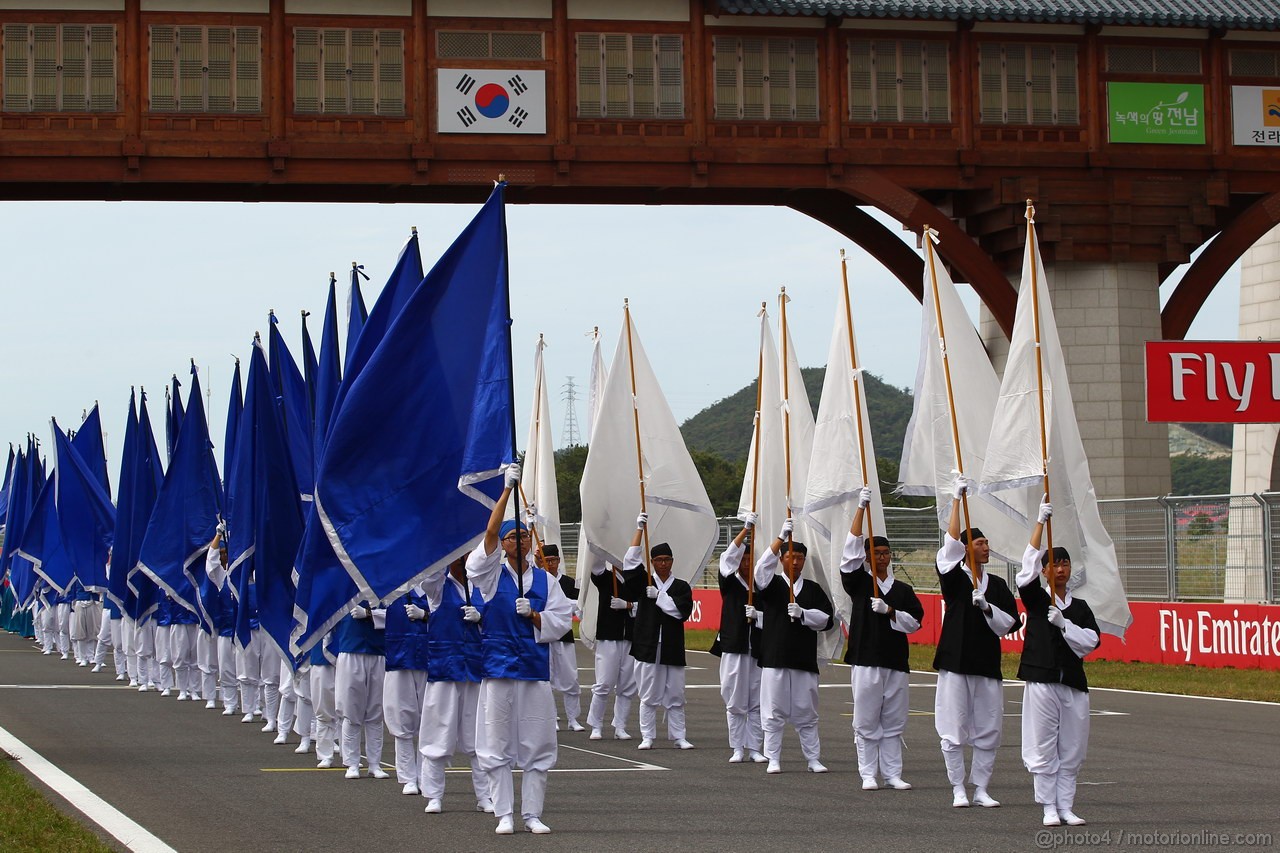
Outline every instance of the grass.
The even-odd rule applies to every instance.
[[[1211,668],[1190,666],[1086,660],[1086,673],[1091,686],[1151,692],[1280,702],[1280,671],[1257,669]],[[910,667],[918,671],[933,671],[934,645],[912,644],[910,648]],[[717,632],[706,630],[687,630],[686,635],[686,648],[707,651]],[[1002,670],[1006,678],[1016,678],[1019,661],[1018,654],[1003,655]]]
[[[80,823],[56,810],[13,766],[8,756],[0,752],[0,757],[9,760],[0,760],[0,849],[10,853],[110,853],[111,849]]]

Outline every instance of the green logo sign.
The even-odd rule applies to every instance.
[[[1107,84],[1109,111],[1109,140],[1113,143],[1205,144],[1204,117],[1204,86],[1199,84],[1172,84],[1111,82]]]

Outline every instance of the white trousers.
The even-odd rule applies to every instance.
[[[1026,682],[1022,714],[1022,755],[1025,766],[1032,775],[1036,802],[1068,811],[1073,809],[1077,777],[1087,751],[1089,728],[1090,694],[1056,683],[1050,684]]]
[[[726,708],[729,744],[732,749],[743,749],[757,752],[761,750],[762,736],[760,700],[761,670],[756,660],[750,654],[734,653],[722,653],[719,667],[721,696]]]
[[[315,741],[317,757],[322,759],[331,756],[335,751],[338,727],[336,705],[336,667],[331,665],[313,665],[309,671],[312,708],[315,716]]]
[[[277,720],[280,711],[283,661],[274,643],[268,637],[265,631],[259,629],[261,656],[260,668],[263,697],[263,717],[268,720]]]
[[[595,651],[595,681],[592,687],[592,696],[587,718],[587,726],[592,729],[603,728],[607,696],[615,694],[614,710],[612,724],[615,729],[625,729],[626,724],[637,689],[635,670],[635,660],[630,654],[631,644],[629,640],[598,640]]]
[[[153,679],[161,690],[170,689],[174,686],[174,674],[170,644],[171,626],[164,626],[156,625],[154,629],[154,670],[156,674]]]
[[[363,734],[364,749],[363,753],[370,768],[380,766],[383,746],[383,682],[385,670],[385,657],[381,655],[342,652],[338,656],[335,675],[335,702],[337,714],[341,721],[341,745],[343,764],[349,768],[359,767],[361,752],[361,735]]]
[[[293,721],[293,731],[305,740],[312,737],[315,724],[314,708],[311,696],[311,680],[310,667],[304,668],[305,664],[292,676],[295,707]]]
[[[477,713],[480,690],[480,682],[427,682],[424,692],[419,732],[420,751],[423,757],[421,794],[430,799],[442,799],[445,789],[445,769],[456,752],[468,757],[472,770],[472,781],[478,804],[492,799],[488,775],[480,766],[476,757]]]
[[[251,630],[249,643],[242,647],[236,646],[236,673],[240,691],[241,709],[247,714],[262,711],[263,662],[261,628]]]
[[[197,637],[201,633],[197,624],[175,624],[170,627],[170,654],[176,685],[179,691],[196,692],[197,684],[194,677],[197,652]]]
[[[548,771],[556,764],[558,752],[555,730],[555,705],[549,682],[506,679],[486,679],[481,682],[476,737],[477,760],[480,766],[489,776],[491,795],[498,818],[514,814],[513,771],[517,766],[522,770],[521,813],[525,819],[540,817],[544,806]]]
[[[201,628],[197,633],[196,644],[196,670],[199,674],[200,683],[199,698],[209,702],[217,699],[217,675],[218,671],[217,648],[217,638]],[[195,693],[195,681],[191,688]]]
[[[294,727],[297,710],[297,674],[276,651],[273,656],[276,662],[277,673],[275,682],[278,686],[277,699],[274,719],[277,725],[277,732],[288,732]]]
[[[943,670],[938,673],[935,703],[935,727],[940,740],[949,780],[953,787],[964,784],[965,775],[963,746],[972,746],[972,757],[969,780],[975,787],[985,789],[989,784],[993,771],[996,753],[1002,739],[1003,707],[1003,686],[999,679],[955,673]]]
[[[818,674],[790,668],[763,668],[761,678],[761,717],[764,753],[770,760],[779,760],[784,727],[789,720],[797,733],[805,760],[815,761],[820,758],[820,741],[818,731]]]
[[[566,718],[570,721],[577,721],[581,715],[581,691],[578,675],[576,651],[576,643],[553,642],[548,644],[550,660],[550,683],[554,691],[562,694]]]
[[[685,716],[685,671],[683,667],[652,663],[636,662],[636,671],[639,697],[641,702],[639,714],[642,737],[652,739],[656,737],[657,721],[657,709],[661,707],[666,709],[668,736],[672,741],[686,737]]]
[[[57,647],[60,654],[65,658],[69,653],[71,648],[70,621],[71,607],[70,603],[61,603],[56,605],[55,611],[55,632]]]
[[[885,779],[901,778],[902,773],[902,736],[908,719],[908,673],[880,667],[854,666],[850,675],[854,706],[853,722],[860,774],[864,779],[875,779],[878,770]]]
[[[217,655],[218,683],[221,695],[221,701],[224,708],[237,708],[238,686],[238,663],[239,655],[235,645],[234,637],[218,636],[215,641]]]
[[[402,785],[411,782],[418,783],[420,773],[420,756],[416,743],[420,727],[427,676],[425,670],[394,670],[384,672],[383,698],[385,725],[394,739],[397,780]]]

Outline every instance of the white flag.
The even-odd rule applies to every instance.
[[[865,486],[871,487],[870,528],[873,535],[885,535],[884,514],[867,404],[866,384],[862,381],[861,360],[857,373],[853,368],[857,348],[846,289],[842,288],[836,311],[813,442],[803,512],[810,528],[816,535],[826,570],[833,603],[844,622],[848,622],[852,606],[840,583],[839,570],[844,545],[861,489]],[[861,439],[858,413],[855,407],[855,386],[859,389],[861,416]],[[862,451],[866,454],[867,482],[863,482]]]
[[[954,410],[964,473],[972,482],[980,482],[985,465],[985,452],[999,390],[998,379],[948,273],[934,251],[932,232],[926,235],[920,348],[912,415],[907,428],[899,472],[901,493],[935,497],[940,529],[947,529],[950,517],[951,489],[958,467],[951,414]],[[1033,512],[1034,498],[1029,490],[969,496],[970,524],[981,529],[998,556],[1018,562],[1026,546],[1029,530],[1026,520]],[[948,366],[955,407],[949,403],[944,355]],[[939,312],[945,338],[939,331]]]
[[[718,524],[704,487],[628,314],[610,367],[580,486],[583,513],[582,539],[590,553],[586,561],[580,551],[579,576],[587,582],[583,566],[600,559],[619,568],[633,535],[637,513],[647,509],[650,545],[668,542],[674,554],[674,574],[687,582],[700,577],[708,563],[717,538]],[[647,504],[641,507],[639,459],[642,466]]]
[[[533,505],[538,536],[543,544],[561,545],[560,521],[553,444],[550,423],[550,411],[545,380],[543,352],[547,345],[541,335],[536,346],[535,359],[533,404],[522,470],[521,490],[523,501]]]
[[[598,593],[591,581],[591,567],[602,562],[592,551],[580,523],[575,575],[579,588],[578,606],[582,614],[578,635],[588,647],[594,647],[598,610]],[[608,373],[602,357],[599,329],[595,328],[592,333],[593,345],[592,359],[588,385],[587,446],[591,445],[595,422],[598,418],[604,394],[604,389]]]
[[[546,134],[546,71],[539,70],[442,69],[437,73],[437,125],[439,133],[500,134]]]
[[[1055,512],[1051,523],[1053,546],[1067,548],[1072,558],[1071,592],[1088,603],[1103,631],[1122,637],[1132,618],[1120,578],[1114,544],[1102,524],[1076,417],[1064,358],[1033,226],[1029,226],[1024,265],[1008,359],[993,420],[980,488],[994,491],[1027,486],[1034,495],[1042,495],[1045,465],[1040,436],[1040,380],[1042,375],[1051,499]],[[1041,370],[1037,369],[1036,309],[1038,301]]]
[[[779,356],[766,312],[760,311],[759,377],[758,394],[760,410],[756,413],[739,502],[738,517],[743,519],[748,512],[754,511],[759,515],[757,540],[760,544],[755,550],[755,558],[759,558],[787,517],[785,466],[785,452]]]
[[[598,416],[608,373],[602,357],[600,338],[598,327],[593,333],[593,349],[588,388],[588,399],[587,444],[590,445],[595,422]]]

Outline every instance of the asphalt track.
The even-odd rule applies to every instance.
[[[424,815],[422,798],[403,796],[394,780],[344,780],[341,770],[316,770],[314,759],[270,743],[273,736],[193,702],[181,703],[118,685],[106,668],[100,675],[37,652],[30,642],[0,634],[0,726],[178,851],[359,851],[363,853],[440,850],[713,851],[833,850],[938,851],[1268,849],[1280,844],[1280,706],[1094,690],[1090,750],[1081,775],[1076,810],[1090,821],[1087,827],[1044,830],[1020,756],[1020,683],[1006,685],[1006,722],[991,792],[1003,807],[954,809],[932,723],[933,674],[913,672],[904,774],[915,790],[862,792],[856,769],[847,667],[832,665],[822,673],[821,732],[827,775],[805,773],[793,731],[784,738],[782,775],[766,776],[760,764],[729,765],[715,657],[693,652],[688,675],[688,730],[697,750],[680,752],[661,740],[654,751],[637,752],[636,741],[588,741],[585,733],[562,733],[558,767],[551,776],[544,818],[554,831],[550,836],[496,837],[493,817],[475,812],[467,773],[449,773],[444,814]],[[56,793],[36,782],[57,806],[102,832]],[[579,645],[581,680],[591,682],[591,655]],[[393,755],[389,736],[383,759]]]

